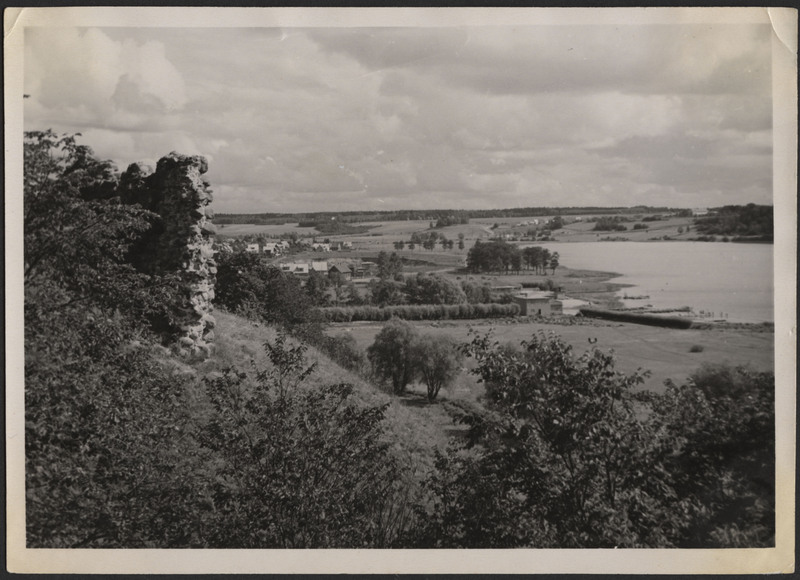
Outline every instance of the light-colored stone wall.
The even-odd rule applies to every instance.
[[[202,177],[207,170],[207,162],[203,156],[187,156],[173,152],[159,160],[155,171],[143,164],[132,164],[120,178],[120,198],[127,203],[137,203],[161,217],[138,253],[138,266],[143,270],[152,273],[178,272],[189,304],[178,316],[181,334],[175,346],[179,354],[207,357],[211,352],[214,335],[213,299],[217,268],[212,247],[215,228],[211,221],[213,215],[209,206],[213,198],[209,184]]]

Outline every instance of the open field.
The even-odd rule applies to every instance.
[[[296,232],[298,235],[306,237],[320,235],[318,231],[312,227],[300,227],[296,222],[282,225],[242,224],[223,224],[217,225],[219,235],[234,237],[255,235],[256,236],[261,235],[269,237],[273,236],[276,237],[286,233]]]
[[[553,216],[532,216],[507,218],[472,218],[469,224],[461,224],[430,230],[430,220],[420,220],[368,222],[357,224],[371,228],[369,232],[355,235],[325,235],[310,227],[300,228],[296,222],[280,225],[236,224],[221,225],[218,233],[228,236],[244,236],[253,235],[278,236],[286,233],[295,232],[302,237],[322,237],[334,240],[346,240],[352,242],[356,248],[381,251],[392,249],[396,241],[408,241],[413,233],[435,231],[457,241],[459,234],[463,234],[467,248],[471,247],[476,239],[487,239],[495,235],[512,234],[522,235],[534,228],[542,229],[544,223]],[[593,232],[594,223],[585,221],[593,216],[582,217],[582,221],[575,221],[574,217],[568,216],[564,227],[551,233],[552,241],[565,242],[576,242],[599,241],[605,238],[624,238],[630,241],[648,241],[665,236],[677,240],[688,240],[698,235],[693,228],[687,232],[687,227],[693,227],[693,218],[668,218],[660,221],[642,222],[630,216],[631,221],[623,223],[629,229],[619,232]],[[648,230],[632,230],[634,223],[646,223]],[[520,225],[538,219],[539,225]]]
[[[501,343],[511,342],[517,344],[540,331],[556,333],[579,354],[590,349],[589,339],[597,339],[594,345],[604,351],[613,350],[617,358],[617,370],[630,373],[639,368],[651,371],[651,375],[644,384],[644,388],[660,392],[665,380],[683,381],[702,364],[727,362],[736,365],[745,364],[763,372],[774,369],[773,352],[774,333],[758,326],[735,328],[690,329],[686,330],[658,328],[626,323],[609,323],[598,321],[587,324],[568,326],[536,322],[519,323],[504,321],[449,321],[433,323],[413,323],[420,333],[440,335],[446,334],[466,343],[469,339],[469,329],[473,328],[482,334],[491,329],[494,337]],[[365,349],[370,346],[381,327],[381,323],[332,324],[330,334],[349,333],[356,339],[360,347]],[[472,376],[462,375],[466,390],[474,390],[475,380]],[[694,345],[702,346],[702,352],[689,352]]]

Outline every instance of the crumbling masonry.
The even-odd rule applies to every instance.
[[[207,170],[207,160],[201,156],[186,156],[173,152],[159,160],[155,172],[149,167],[140,163],[131,164],[121,177],[119,191],[122,202],[135,203],[159,215],[161,219],[145,242],[137,256],[139,269],[155,274],[178,272],[188,300],[186,307],[177,314],[181,335],[175,345],[179,355],[206,357],[210,355],[214,334],[215,319],[212,315],[215,282],[217,269],[212,246],[215,229],[210,220],[213,216],[209,205],[212,200],[212,191],[202,176]]]

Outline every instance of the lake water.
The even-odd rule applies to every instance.
[[[561,264],[569,268],[608,271],[622,274],[614,282],[632,285],[618,292],[618,296],[650,296],[643,300],[624,300],[625,305],[633,307],[650,305],[654,308],[680,308],[688,305],[696,313],[712,313],[715,319],[725,318],[732,322],[774,322],[773,293],[773,246],[769,244],[709,243],[695,242],[577,242],[537,244],[559,254]]]

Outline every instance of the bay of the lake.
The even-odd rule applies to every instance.
[[[680,308],[688,305],[697,314],[703,312],[716,319],[724,318],[732,322],[774,322],[773,289],[773,244],[759,244],[687,242],[566,242],[537,244],[559,254],[561,264],[569,268],[615,272],[622,275],[612,281],[631,286],[619,291],[618,296],[650,296],[646,299],[624,300],[626,306],[641,306],[650,305],[654,308]]]

